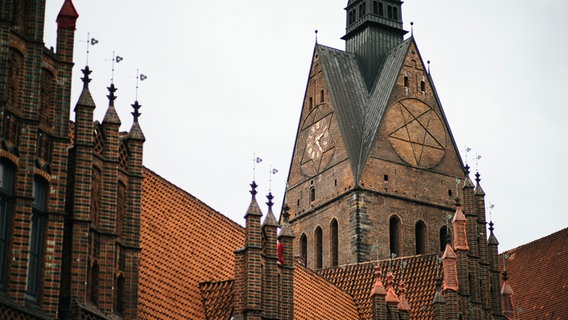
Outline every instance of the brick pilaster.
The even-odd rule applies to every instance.
[[[278,236],[278,240],[282,246],[283,254],[283,263],[279,265],[280,281],[280,308],[279,313],[282,320],[294,320],[294,251],[293,242],[295,237],[292,229],[288,221],[289,213],[288,214],[289,207],[286,205],[284,206],[282,227]]]
[[[262,294],[262,306],[264,318],[269,319],[279,319],[278,312],[279,291],[278,274],[277,234],[278,224],[272,210],[273,202],[272,203],[273,196],[269,192],[267,206],[268,204],[268,212],[263,222],[262,229],[265,239],[263,260],[264,258],[264,268]]]

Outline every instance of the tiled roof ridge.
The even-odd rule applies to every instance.
[[[510,255],[524,249],[529,246],[531,246],[539,242],[544,241],[548,239],[554,238],[559,236],[565,232],[568,232],[568,227],[566,227],[562,229],[542,237],[536,239],[527,243],[521,245],[517,247],[501,252],[500,254],[506,253]]]
[[[213,208],[198,198],[182,188],[171,182],[162,176],[146,166],[144,166],[144,170],[146,170],[157,177],[158,178],[162,180],[167,184],[171,186],[185,194],[193,199],[199,203],[202,204],[209,209],[210,209],[215,213],[219,215],[226,220],[237,226],[243,230],[244,230],[244,227],[231,219],[225,215]]]
[[[370,264],[375,264],[378,262],[383,262],[403,260],[422,258],[424,258],[425,259],[430,256],[436,256],[437,258],[438,254],[436,253],[430,253],[426,254],[416,255],[403,256],[390,259],[373,260],[360,262],[351,263],[347,264],[339,265],[335,267],[325,268],[321,269],[322,271],[324,270],[339,269],[348,267],[353,266],[358,266]]]

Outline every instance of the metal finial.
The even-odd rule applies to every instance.
[[[256,196],[257,192],[256,188],[258,187],[258,186],[254,180],[250,185],[251,186],[251,190],[250,193],[252,194],[253,198]]]
[[[114,54],[116,53],[113,50],[112,64],[111,82],[112,84],[114,81],[115,63],[120,63],[123,59],[123,57]]]
[[[107,97],[109,100],[109,106],[114,106],[114,101],[115,101],[117,97],[115,95],[115,91],[116,93],[117,89],[114,85],[114,83],[111,83],[110,87],[107,87],[108,91],[109,91],[109,95],[107,95]]]
[[[489,229],[492,234],[494,230],[494,224],[492,220],[490,220],[489,225]]]
[[[428,67],[428,74],[430,74],[430,60],[427,61]]]
[[[80,70],[82,71],[84,76],[81,78],[83,82],[83,86],[84,88],[88,88],[88,86],[91,80],[89,77],[89,76],[92,72],[87,65],[84,69]]]
[[[131,114],[132,114],[134,118],[134,122],[138,122],[138,119],[141,114],[139,111],[139,110],[142,106],[139,103],[137,99],[131,106],[132,106],[134,110]]]
[[[316,28],[315,33],[315,41],[317,45],[318,42],[318,31]]]
[[[509,278],[508,273],[505,269],[505,271],[503,271],[502,276],[503,281],[507,281]]]
[[[480,173],[478,172],[477,171],[475,175],[476,177],[476,182],[479,184],[481,180],[480,177]]]
[[[413,28],[414,22],[412,22],[410,23],[411,27],[411,36],[413,36]]]
[[[272,208],[272,207],[274,204],[272,200],[274,199],[274,197],[270,191],[269,193],[266,197],[268,200],[268,202],[266,203],[269,208],[269,212]]]

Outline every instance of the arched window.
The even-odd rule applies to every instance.
[[[424,222],[422,221],[418,221],[415,226],[416,251],[417,255],[426,253],[426,226]]]
[[[100,200],[102,197],[101,191],[102,189],[102,175],[101,170],[93,166],[92,172],[91,195],[91,223],[93,226],[97,226],[98,222],[100,206]]]
[[[8,264],[8,255],[9,239],[11,220],[11,211],[10,200],[13,195],[13,182],[15,170],[12,165],[4,161],[0,161],[0,288],[4,288]]]
[[[380,1],[378,9],[379,13],[380,16],[384,16],[383,2],[382,4]]]
[[[315,189],[316,188],[312,186],[309,191],[310,204],[311,202],[312,204],[315,200],[316,194]]]
[[[31,219],[29,251],[28,258],[27,286],[26,289],[26,298],[34,302],[38,301],[41,276],[41,268],[43,245],[45,217],[47,210],[48,183],[40,177],[36,176],[34,179],[33,188],[32,215]]]
[[[308,266],[308,253],[307,238],[305,234],[302,234],[300,238],[300,255],[306,267]]]
[[[444,225],[444,226],[441,227],[440,232],[440,251],[443,252],[445,251],[446,245],[446,244],[450,242],[451,244],[451,236],[448,227]]]
[[[333,267],[338,266],[338,223],[336,219],[333,219],[330,225],[330,244],[331,266]]]
[[[321,227],[317,227],[315,231],[315,244],[316,260],[316,264],[315,268],[320,269],[322,268],[323,262],[323,256],[322,247],[323,243],[322,236],[322,231]]]
[[[125,306],[125,280],[123,275],[121,275],[117,278],[116,283],[115,308],[114,309],[116,313],[120,316],[124,316]]]
[[[90,277],[88,284],[88,289],[89,299],[94,305],[98,305],[99,291],[99,267],[97,263],[96,262],[91,265],[89,272],[90,271],[89,277]]]
[[[392,216],[389,221],[389,232],[390,248],[391,258],[393,253],[396,256],[400,256],[401,246],[400,231],[401,227],[401,223],[400,219],[396,216]]]
[[[116,231],[119,237],[122,237],[124,224],[125,220],[126,210],[126,187],[124,183],[120,182],[119,181],[117,189],[117,197],[116,220]]]

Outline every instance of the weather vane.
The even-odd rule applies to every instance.
[[[116,55],[115,56],[115,51],[113,51],[112,64],[112,68],[111,83],[114,83],[114,77],[115,67],[115,63],[120,63],[123,59],[123,57]]]
[[[97,39],[93,38],[90,37],[90,33],[88,33],[86,43],[87,43],[86,52],[86,64],[87,66],[89,64],[89,60],[90,46],[94,46],[94,45],[98,44],[99,41]]]
[[[492,221],[492,209],[494,208],[494,204],[490,202],[489,203],[489,207],[488,205],[489,209],[490,221]]]
[[[139,82],[141,82],[147,79],[147,76],[139,73],[139,69],[137,69],[136,80],[136,101],[138,100]]]
[[[481,155],[477,154],[476,157],[476,171],[479,172],[479,160],[481,159]]]
[[[278,170],[277,169],[272,167],[272,165],[270,165],[269,180],[269,192],[271,192],[272,179],[272,175],[274,175],[278,173]]]
[[[468,163],[468,155],[471,150],[471,148],[469,148],[466,144],[465,149],[465,162],[467,166]]]
[[[256,166],[257,164],[262,162],[263,161],[262,158],[258,157],[257,157],[255,153],[253,153],[253,160],[252,158],[253,164],[253,181],[255,181],[256,177],[255,178]]]

